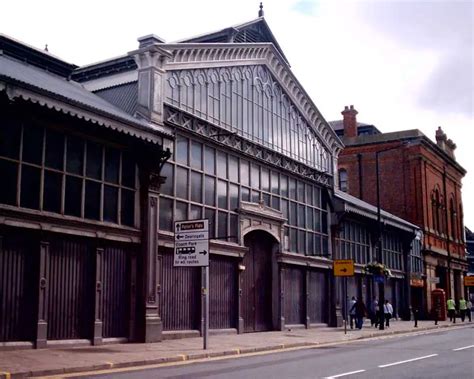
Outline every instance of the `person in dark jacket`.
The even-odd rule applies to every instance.
[[[358,329],[362,329],[363,322],[364,318],[367,314],[367,310],[365,305],[361,298],[358,298],[355,304],[354,303],[356,322],[356,326]]]

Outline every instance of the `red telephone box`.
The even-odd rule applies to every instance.
[[[437,317],[438,321],[445,321],[446,319],[446,298],[444,290],[442,289],[436,288],[438,289],[433,290],[431,294],[432,306],[432,314],[434,319],[435,317],[435,312],[437,313]]]

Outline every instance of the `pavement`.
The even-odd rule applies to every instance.
[[[440,321],[436,327],[433,321],[419,321],[416,329],[412,321],[404,321],[390,320],[390,327],[383,330],[376,329],[370,326],[370,322],[366,322],[361,330],[348,328],[346,335],[343,328],[320,327],[307,329],[300,328],[260,333],[209,335],[207,350],[203,350],[203,337],[198,337],[168,340],[156,343],[127,343],[96,346],[68,347],[60,347],[39,349],[0,351],[0,379],[58,375],[99,370],[106,370],[136,366],[143,366],[227,356],[237,356],[250,353],[269,351],[280,351],[293,348],[308,348],[341,343],[362,339],[448,328],[473,327],[474,323],[460,322],[453,324],[448,321]]]

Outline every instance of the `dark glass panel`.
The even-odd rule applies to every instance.
[[[224,181],[219,180],[218,183],[217,193],[218,197],[218,207],[220,208],[227,209],[228,205],[227,204],[228,195],[227,190],[227,183]]]
[[[206,205],[215,206],[215,180],[213,177],[205,176],[205,203]]]
[[[221,177],[222,178],[227,179],[228,175],[227,170],[227,154],[220,151],[218,151],[217,154],[217,176]]]
[[[66,176],[65,201],[65,214],[80,217],[81,215],[81,207],[82,185],[82,179],[70,176]]]
[[[119,188],[105,185],[104,188],[104,202],[103,217],[104,221],[112,222],[117,223],[118,221],[118,189]]]
[[[281,195],[284,197],[288,197],[288,177],[284,175],[281,175],[280,178],[280,185]]]
[[[260,193],[261,192],[252,190],[251,194],[252,198],[251,201],[255,203],[258,203],[260,200]]]
[[[241,187],[241,197],[242,201],[250,202],[250,189],[246,187]]]
[[[217,237],[224,240],[228,235],[227,231],[227,227],[228,213],[219,211],[218,214],[218,233]]]
[[[204,155],[204,171],[209,174],[215,175],[215,149],[211,148],[212,147],[205,146]]]
[[[260,189],[260,173],[259,166],[252,164],[251,167],[251,187],[256,189]]]
[[[323,255],[321,247],[321,237],[319,234],[315,234],[314,237],[314,249],[315,255]],[[346,253],[347,254],[347,250]],[[345,256],[347,257],[347,255]]]
[[[205,208],[205,219],[208,219],[209,221],[209,238],[215,238],[215,225],[216,227],[215,218],[215,209]]]
[[[61,212],[62,181],[62,174],[49,171],[45,169],[44,176],[43,204],[43,210],[48,211],[59,213]]]
[[[135,191],[128,190],[121,188],[121,224],[133,227],[135,226],[135,219],[134,215],[135,209]]]
[[[271,192],[274,194],[279,194],[279,176],[277,172],[273,172],[272,170],[271,177]]]
[[[306,207],[306,228],[312,230],[314,230],[313,219],[313,208],[309,207]]]
[[[63,170],[64,156],[64,136],[61,134],[47,129],[46,134],[46,143],[45,162],[45,166],[59,170]]]
[[[87,142],[87,157],[86,172],[86,176],[91,178],[98,179],[102,179],[102,146],[91,142]]]
[[[166,178],[165,182],[161,185],[160,189],[160,193],[173,196],[173,179],[174,165],[173,165],[169,163],[165,163],[162,168],[161,175],[162,176]]]
[[[187,199],[188,199],[188,187],[189,189],[188,180],[188,170],[181,167],[177,167],[176,170],[176,196],[180,198]]]
[[[292,252],[297,252],[297,230],[293,228],[289,228],[289,250]]]
[[[202,218],[202,208],[201,206],[191,205],[190,210],[190,215],[189,219],[192,220],[198,220]]]
[[[237,158],[233,156],[229,156],[229,180],[234,181],[232,182],[238,183],[239,178],[238,177],[239,173],[238,160]]]
[[[229,209],[233,211],[238,208],[239,204],[239,188],[237,185],[233,184],[229,184]]]
[[[295,226],[297,225],[297,204],[294,202],[290,202],[290,207],[289,220],[289,224]]]
[[[66,166],[66,170],[70,173],[82,175],[83,174],[84,146],[84,141],[78,138],[72,137],[67,137],[67,145]]]
[[[312,186],[307,184],[306,187],[306,203],[312,205],[314,205],[313,201],[312,190]]]
[[[314,252],[314,234],[312,233],[307,233],[307,238],[308,246],[307,255],[315,255]]]
[[[191,146],[191,167],[195,168],[196,169],[202,170],[202,144],[194,141],[192,141]]]
[[[122,175],[121,182],[122,186],[126,186],[132,188],[136,188],[136,167],[135,162],[130,155],[126,153],[122,153]]]
[[[173,200],[161,197],[160,196],[159,221],[159,229],[166,231],[173,231]]]
[[[177,201],[176,201],[175,220],[176,221],[187,220],[188,216],[187,217],[187,212],[188,204],[183,202]]]
[[[188,165],[188,139],[178,135],[176,139],[176,162],[186,165]]]
[[[306,245],[305,232],[300,230],[298,232],[298,251],[296,251],[300,254],[306,254]]]
[[[18,163],[10,162],[0,159],[0,178],[2,178],[2,183],[0,186],[0,203],[12,205],[16,205],[17,188],[18,170]]]
[[[289,178],[289,198],[295,200],[296,200],[296,180],[292,178]]]
[[[106,148],[105,153],[105,181],[116,184],[120,183],[119,182],[120,157],[120,152],[116,149]]]
[[[324,256],[328,256],[329,255],[329,251],[328,238],[324,236],[322,238],[322,253]]]
[[[249,162],[244,160],[241,160],[240,163],[240,180],[242,185],[248,186],[250,185],[249,176],[250,171],[249,166]]]
[[[101,193],[101,184],[94,181],[86,180],[85,189],[85,207],[84,211],[85,215],[85,218],[96,220],[100,220]]]
[[[9,157],[9,158],[18,159],[19,157],[19,152],[21,133],[21,126],[16,123],[15,121],[7,119],[5,123],[0,127],[0,156]]]
[[[283,216],[283,217],[287,219],[287,223],[289,224],[289,219],[288,221],[289,214],[288,205],[288,201],[284,199],[281,199],[281,209]]]
[[[261,172],[261,190],[269,192],[270,190],[270,185],[269,181],[270,179],[269,170],[265,168],[262,167]]]
[[[272,200],[271,207],[275,209],[280,210],[280,198],[276,196],[272,196]]]
[[[300,202],[304,202],[305,200],[305,185],[303,182],[299,181],[297,181],[297,200]]]
[[[301,204],[298,204],[298,226],[304,228],[305,228],[305,206]]]
[[[27,162],[36,164],[41,165],[42,161],[43,139],[43,128],[35,127],[25,126],[23,130],[23,148],[22,159]]]
[[[192,171],[191,174],[191,199],[192,201],[202,203],[202,174]]]
[[[314,227],[313,230],[321,232],[321,211],[314,208],[313,219],[314,224],[313,222]],[[344,229],[346,233],[348,230],[348,226],[346,225],[347,226]]]
[[[40,183],[41,169],[25,165],[22,165],[21,182],[21,198],[20,203],[22,207],[34,209],[39,209]]]
[[[270,207],[271,203],[270,205],[270,195],[265,193],[262,193],[262,198],[265,205]]]
[[[237,243],[238,241],[238,216],[234,214],[230,214],[230,232],[229,230],[230,237],[227,239],[231,242],[233,242]]]
[[[328,232],[328,225],[327,214],[326,212],[322,212],[321,215],[321,232],[325,234],[329,233]]]

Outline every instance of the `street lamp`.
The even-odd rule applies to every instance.
[[[376,151],[375,155],[376,159],[376,191],[377,213],[378,236],[377,247],[377,262],[383,265],[382,238],[381,208],[380,201],[380,189],[379,166],[379,156],[381,153],[400,148],[407,143],[402,143],[395,146],[390,147],[382,150]],[[380,319],[379,328],[380,330],[384,330],[384,314],[385,292],[385,281],[384,277],[378,281],[379,295],[379,315]]]

